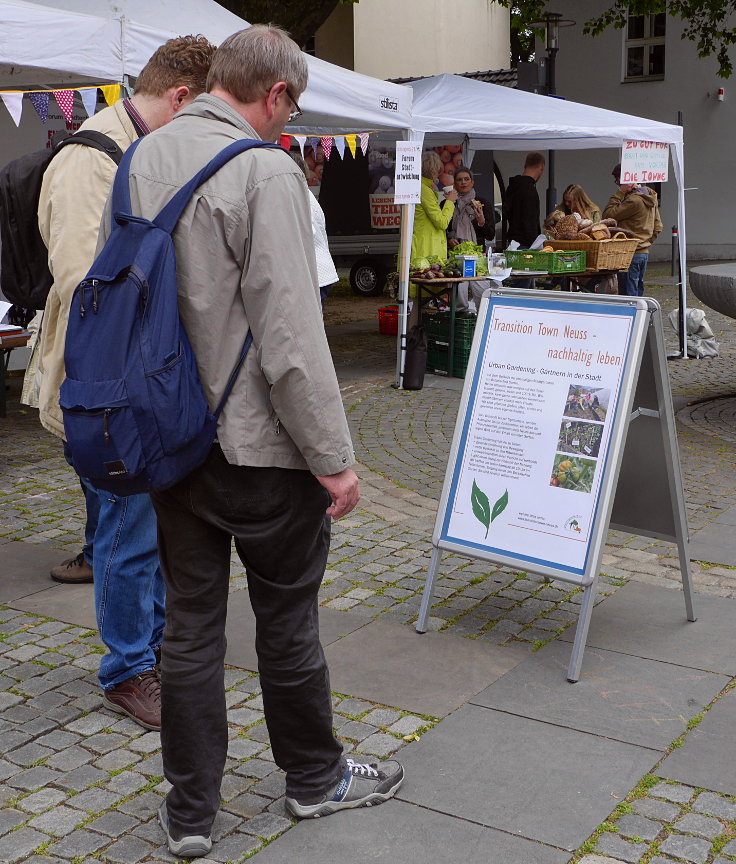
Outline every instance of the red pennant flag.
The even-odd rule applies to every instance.
[[[280,146],[287,150],[290,150],[292,136],[287,134],[280,134]]]
[[[53,91],[58,105],[67,121],[71,123],[74,100],[74,90],[58,90],[60,91]]]

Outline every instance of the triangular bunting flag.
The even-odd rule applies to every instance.
[[[290,150],[291,146],[291,142],[292,136],[287,134],[281,134],[279,142],[281,147],[288,151]]]
[[[347,143],[351,154],[355,159],[356,151],[356,134],[345,135],[345,140]]]
[[[48,110],[50,94],[47,92],[32,92],[27,94],[44,126],[47,122],[48,118]]]
[[[108,106],[112,105],[120,99],[120,84],[115,85],[106,85],[101,87],[102,92]]]
[[[0,95],[16,126],[19,126],[21,120],[23,103],[23,93],[0,93]]]
[[[320,139],[317,137],[307,137],[306,141],[308,145],[312,146],[313,153],[316,154],[317,148],[320,143]]]
[[[57,103],[64,116],[68,122],[71,122],[74,102],[74,91],[70,90],[55,90],[54,94]]]
[[[344,158],[345,146],[345,140],[344,136],[335,136],[334,140],[334,144],[341,158]]]
[[[329,161],[331,153],[333,141],[331,137],[322,137],[321,140],[322,149],[324,153],[326,161]]]
[[[84,107],[88,117],[93,117],[96,111],[98,91],[96,87],[91,87],[89,88],[82,88],[79,90]]]
[[[359,133],[360,144],[363,155],[367,155],[366,154],[368,147],[369,137],[369,133],[365,132],[363,133]]]
[[[305,143],[306,139],[301,136],[294,136],[295,140],[296,140],[299,147],[302,158],[304,157],[304,153]]]

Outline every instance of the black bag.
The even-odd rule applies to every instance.
[[[403,388],[409,390],[422,390],[427,363],[427,337],[425,329],[422,325],[414,325],[408,330],[403,380]]]
[[[57,141],[53,147],[27,154],[7,164],[0,172],[0,289],[8,301],[26,309],[43,310],[53,280],[48,267],[48,252],[39,232],[38,221],[38,206],[44,172],[57,153],[68,144],[82,144],[105,152],[116,164],[120,163],[123,153],[119,146],[109,137],[99,132],[83,130]]]

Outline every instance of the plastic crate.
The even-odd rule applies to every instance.
[[[627,270],[630,265],[638,244],[637,239],[622,239],[594,240],[588,241],[571,240],[571,241],[552,240],[548,242],[557,249],[566,250],[573,248],[585,250],[586,255],[586,268],[591,271],[606,270]]]
[[[427,371],[435,374],[448,375],[448,368],[449,342],[428,336]],[[471,350],[471,344],[459,344],[456,339],[454,346],[454,354],[452,374],[459,378],[464,378],[466,373]]]
[[[428,337],[436,337],[444,341],[448,341],[450,329],[450,312],[441,312],[432,314],[424,313],[423,318],[423,324],[427,333]],[[454,335],[456,345],[460,343],[471,345],[475,330],[476,317],[455,317]]]
[[[563,251],[546,252],[541,250],[509,250],[505,252],[507,263],[511,268],[518,271],[525,270],[556,274],[557,273],[582,272],[586,270],[586,252],[580,249],[580,244],[576,244],[575,249],[567,248]],[[573,245],[578,241],[570,241]]]
[[[396,306],[389,306],[379,307],[378,311],[379,333],[385,335],[397,335],[398,331],[398,320],[399,308],[397,304]]]

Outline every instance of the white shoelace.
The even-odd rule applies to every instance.
[[[379,775],[377,770],[371,765],[363,763],[355,763],[349,756],[346,761],[347,766],[352,774],[378,778]]]

